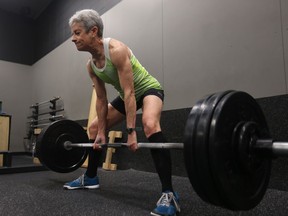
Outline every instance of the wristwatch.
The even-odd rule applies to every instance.
[[[128,134],[132,134],[134,130],[135,131],[137,130],[135,128],[127,128],[126,130]]]

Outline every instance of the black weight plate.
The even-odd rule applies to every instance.
[[[201,110],[201,106],[204,100],[205,99],[201,99],[193,106],[187,119],[184,134],[184,150],[183,150],[185,166],[186,168],[187,174],[192,185],[197,194],[203,194],[199,197],[206,199],[205,192],[202,192],[203,185],[201,181],[197,177],[193,178],[198,175],[197,174],[199,171],[196,166],[195,164],[194,157],[194,152],[193,143],[195,143],[195,136],[192,135],[197,132],[194,131],[197,129],[197,125],[200,117]]]
[[[243,125],[243,122],[255,122],[258,128],[257,136],[262,139],[270,138],[268,127],[263,112],[253,97],[246,93],[234,91],[224,96],[220,102],[216,106],[213,116],[212,123],[210,127],[209,152],[209,158],[213,180],[215,183],[215,188],[219,194],[220,206],[233,210],[248,210],[254,208],[262,199],[266,191],[270,176],[271,166],[271,160],[266,158],[261,158],[256,155],[251,154],[252,150],[247,142],[245,147],[237,146],[237,142],[232,141],[236,139],[234,135],[236,127]],[[245,169],[239,157],[239,151],[246,151],[250,158],[249,162],[245,162],[250,169]],[[237,128],[236,135],[241,134]]]
[[[79,168],[84,162],[87,156],[86,148],[73,148],[69,150],[65,149],[63,145],[65,141],[69,141],[72,143],[88,143],[88,136],[82,126],[75,122],[70,120],[60,120],[54,122],[50,125],[42,130],[37,138],[36,149],[36,155],[39,159],[42,164],[51,170],[57,172],[64,173],[71,172]]]
[[[208,159],[209,155],[208,150],[207,140],[209,139],[209,130],[211,122],[213,112],[215,107],[222,97],[231,91],[226,91],[210,95],[198,101],[191,111],[187,120],[185,129],[184,138],[184,156],[187,173],[191,183],[194,189],[199,196],[205,201],[216,205],[219,203],[217,194],[214,189],[214,183],[211,177],[210,165]]]

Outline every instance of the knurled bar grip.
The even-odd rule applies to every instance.
[[[184,148],[184,144],[182,143],[138,143],[138,148],[142,148],[157,149],[182,149]],[[88,147],[93,147],[93,144],[91,143],[71,143],[70,141],[66,141],[65,143],[64,141],[64,148],[66,149],[70,149],[74,147],[85,147],[90,148]],[[128,143],[105,143],[103,144],[99,144],[99,146],[108,147],[113,147],[115,148],[124,146],[128,147]]]

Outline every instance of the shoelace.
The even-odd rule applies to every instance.
[[[178,212],[180,212],[180,205],[179,207],[177,200],[176,202],[175,197],[173,193],[171,192],[167,193],[162,193],[162,195],[159,200],[158,199],[157,205],[161,205],[169,207],[171,203],[172,200],[173,202],[175,207]]]
[[[157,205],[169,206],[173,195],[171,197],[170,193],[162,193],[162,195],[159,200],[158,199]]]
[[[77,180],[79,181],[81,186],[84,186],[84,174],[80,176]]]

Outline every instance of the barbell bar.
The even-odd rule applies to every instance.
[[[140,148],[159,149],[182,149],[184,148],[184,144],[182,143],[140,143],[142,142],[138,143],[137,142],[139,150]],[[65,141],[63,144],[65,149],[70,150],[77,147],[91,148],[93,147],[93,143],[73,143],[69,141]],[[127,147],[129,146],[128,143],[103,143],[98,145],[100,146],[98,147],[111,147],[115,148],[124,147],[122,146]]]
[[[267,152],[272,155],[270,156],[272,157],[288,157],[288,142],[272,142],[274,141],[269,139],[265,140],[258,139],[252,148],[254,151],[258,151],[258,154],[267,154]],[[183,149],[184,147],[184,143],[147,143],[139,142],[141,143],[137,143],[138,147],[138,149],[146,148],[151,149]],[[73,148],[93,148],[93,143],[73,143],[69,141],[64,141],[63,145],[66,150],[70,150]],[[98,145],[100,146],[98,147],[109,147],[116,148],[123,147],[127,147],[130,145],[127,143],[102,143]]]
[[[211,204],[232,210],[248,210],[253,208],[260,203],[267,189],[270,177],[271,169],[271,162],[276,156],[288,156],[288,143],[275,141],[271,138],[268,126],[262,110],[254,98],[247,93],[239,91],[230,90],[209,95],[200,100],[193,106],[186,122],[184,134],[183,143],[146,143],[140,144],[140,148],[155,148],[153,147],[178,148],[183,149],[185,165],[190,182],[194,189],[201,199]],[[83,164],[87,155],[86,147],[94,146],[89,141],[87,134],[83,127],[71,120],[60,120],[54,122],[50,125],[42,130],[40,134],[37,138],[36,149],[36,154],[43,165],[56,172],[70,172],[75,170]],[[128,146],[125,142],[117,146]],[[105,144],[105,146],[111,146],[114,144]]]
[[[275,156],[287,157],[288,153],[288,142],[273,142],[272,145],[272,154]]]

